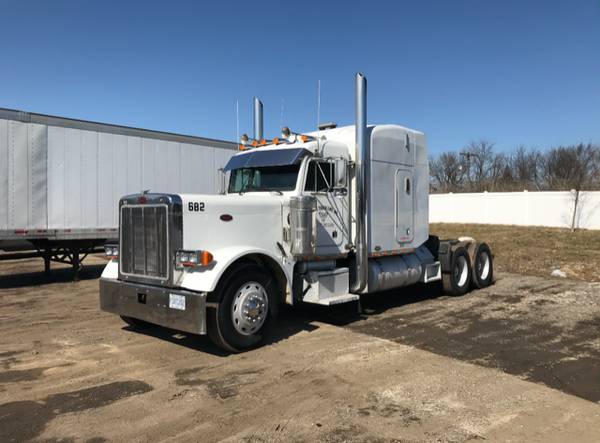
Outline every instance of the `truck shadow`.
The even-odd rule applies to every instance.
[[[179,331],[155,325],[151,325],[149,328],[139,329],[129,326],[123,326],[123,330],[145,335],[177,345],[201,352],[205,352],[216,356],[225,357],[231,354],[214,345],[207,335],[197,335]]]
[[[354,323],[366,320],[370,317],[383,313],[389,309],[405,306],[436,298],[443,295],[441,285],[430,284],[428,285],[416,285],[398,290],[387,291],[361,298],[361,311],[357,302],[343,304],[335,306],[325,306],[303,303],[298,305],[281,307],[277,323],[273,329],[269,338],[265,341],[264,345],[271,345],[302,332],[311,332],[319,328],[318,323],[323,323],[338,326],[348,326]],[[137,329],[130,326],[124,326],[123,330],[142,334],[187,348],[217,356],[226,357],[232,354],[219,348],[213,344],[207,335],[200,335],[190,334],[158,326],[154,326],[144,329]]]
[[[360,322],[372,316],[383,313],[389,309],[400,307],[443,296],[441,285],[431,284],[427,285],[417,285],[399,290],[387,291],[361,298],[361,311],[357,302],[333,306],[323,306],[304,303],[294,306],[283,306],[279,313],[278,320],[269,337],[264,344],[271,345],[302,332],[311,332],[319,328],[318,323],[324,323],[336,326],[348,326],[356,322]],[[230,353],[219,348],[213,344],[207,335],[200,335],[190,334],[158,326],[154,326],[144,329],[137,329],[130,326],[124,326],[123,330],[142,334],[187,348],[221,357],[228,357]]]
[[[22,288],[32,286],[38,286],[56,283],[69,283],[74,281],[74,274],[72,269],[67,267],[54,269],[47,275],[42,271],[38,272],[17,273],[0,276],[0,289]],[[106,264],[95,265],[86,265],[79,271],[79,281],[98,279],[101,275]]]
[[[346,326],[385,312],[390,309],[414,304],[444,296],[441,284],[417,284],[412,286],[368,295],[361,296],[360,303],[348,303],[335,306],[323,306],[304,303],[298,306],[287,307],[284,312],[284,322],[293,322],[299,320],[310,323],[316,321],[337,326]]]

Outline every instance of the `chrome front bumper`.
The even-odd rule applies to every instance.
[[[206,334],[206,293],[202,293],[161,287],[101,278],[100,283],[100,308],[108,312],[141,320],[173,329],[196,334]]]

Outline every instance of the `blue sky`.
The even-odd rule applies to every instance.
[[[543,149],[555,145],[590,141],[600,143],[600,2],[592,0],[453,0],[341,2],[311,1],[284,2],[172,1],[156,2],[94,1],[26,1],[0,0],[0,107],[232,140],[235,136],[235,103],[239,98],[241,132],[251,133],[252,97],[258,94],[265,104],[265,132],[270,138],[279,132],[283,99],[283,123],[299,131],[314,130],[316,123],[317,80],[322,80],[321,120],[352,124],[354,116],[353,80],[357,70],[366,73],[369,83],[369,123],[399,123],[426,132],[431,153],[459,149],[471,140],[485,138],[496,142],[499,149],[509,150],[519,143]]]

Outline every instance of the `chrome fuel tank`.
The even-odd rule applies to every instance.
[[[434,262],[434,258],[430,252],[426,247],[422,246],[412,253],[388,257],[369,258],[369,265],[368,288],[369,293],[382,291],[397,288],[414,284],[420,280],[427,265]]]

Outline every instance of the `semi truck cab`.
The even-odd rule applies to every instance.
[[[445,291],[455,295],[465,294],[473,284],[481,288],[492,283],[492,256],[488,246],[468,238],[441,242],[428,232],[428,161],[424,134],[398,125],[366,125],[366,78],[358,73],[356,80],[356,125],[337,128],[334,124],[309,134],[297,134],[284,127],[281,138],[244,140],[239,152],[230,159],[222,172],[224,186],[220,195],[142,193],[123,197],[119,203],[119,243],[106,248],[111,258],[100,279],[100,305],[103,310],[120,315],[130,326],[139,327],[155,324],[195,334],[208,334],[217,345],[231,352],[243,351],[264,343],[282,304],[312,303],[326,305],[359,301],[360,296],[423,282],[443,281]]]

